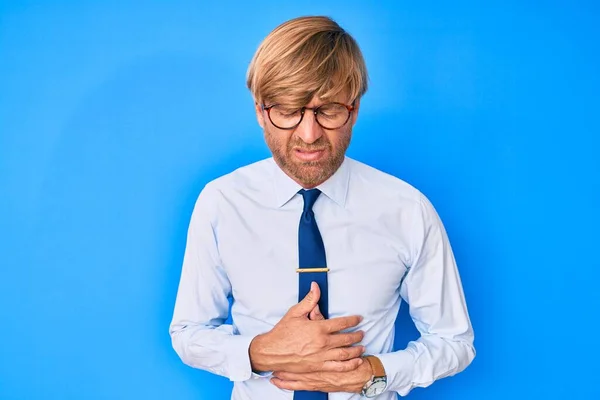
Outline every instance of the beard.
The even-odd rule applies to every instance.
[[[278,165],[284,172],[306,188],[312,188],[322,183],[334,174],[344,161],[346,151],[349,146],[351,138],[351,132],[339,132],[339,143],[335,150],[326,136],[321,136],[318,140],[310,144],[305,143],[299,138],[292,135],[287,143],[285,143],[286,136],[279,136],[265,128],[265,136],[266,142],[272,153],[274,159]],[[322,159],[314,161],[303,161],[294,157],[294,148],[309,151],[324,150],[324,155]]]

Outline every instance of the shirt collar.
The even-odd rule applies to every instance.
[[[346,206],[345,205],[349,182],[350,173],[348,160],[346,156],[338,170],[327,180],[316,187],[329,198],[342,207]],[[276,201],[276,207],[281,207],[287,203],[302,187],[285,173],[276,163],[272,158],[271,158],[275,172],[273,181]]]

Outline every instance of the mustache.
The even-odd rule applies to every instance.
[[[300,139],[296,140],[291,140],[289,143],[289,149],[296,148],[303,151],[317,151],[329,149],[331,145],[323,136],[316,141],[311,144],[307,144]]]

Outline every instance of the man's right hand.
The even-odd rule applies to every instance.
[[[364,333],[360,331],[349,333],[340,333],[341,330],[357,326],[363,318],[359,316],[338,317],[326,320],[321,316],[317,306],[320,295],[320,290],[317,284],[313,281],[310,291],[302,301],[290,308],[281,320],[269,332],[255,337],[250,345],[249,353],[253,370],[257,372],[272,371],[280,371],[301,373],[323,371],[336,371],[341,372],[355,370],[363,361],[361,357],[365,350],[364,346],[351,346],[363,340]]]

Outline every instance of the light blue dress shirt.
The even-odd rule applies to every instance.
[[[388,377],[388,390],[377,399],[394,399],[397,393],[404,396],[413,388],[428,386],[437,379],[455,374],[466,368],[474,358],[473,333],[458,271],[445,229],[433,206],[422,193],[404,181],[347,157],[333,176],[318,187],[322,192],[313,209],[325,245],[328,268],[330,318],[359,314],[365,318],[355,329],[365,331],[363,343],[368,354],[379,355]],[[270,382],[269,376],[252,373],[248,352],[250,342],[257,335],[269,331],[298,300],[298,226],[303,207],[302,197],[297,193],[302,187],[291,179],[269,158],[238,169],[207,184],[199,196],[191,217],[181,277],[170,332],[174,349],[185,364],[230,378],[234,383],[232,400],[293,399],[293,392],[279,389]],[[409,304],[410,314],[422,336],[416,341],[410,342],[404,350],[393,352],[394,324],[402,299]],[[329,400],[360,399],[360,394],[332,393]],[[225,324],[229,308],[228,295],[234,298],[231,310],[233,325]]]

